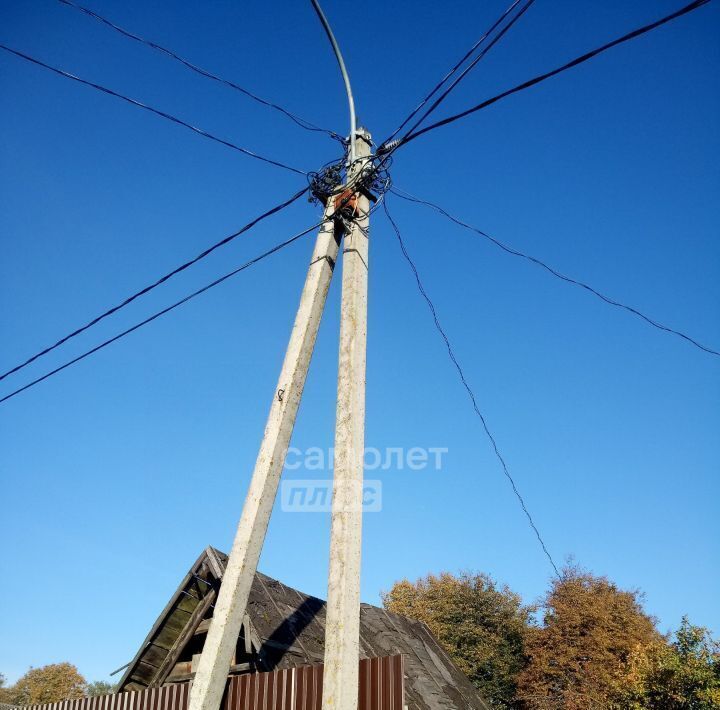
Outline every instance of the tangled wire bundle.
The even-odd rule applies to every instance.
[[[352,180],[348,180],[348,175],[353,173],[353,165],[347,165],[347,154],[340,159],[329,163],[318,171],[308,173],[308,180],[310,191],[309,202],[326,205],[329,198],[340,193],[347,189],[354,189],[370,195],[377,199],[383,195],[390,189],[391,181],[389,170],[393,159],[388,155],[382,156],[374,155],[367,158],[359,158],[354,162],[364,164],[360,172]]]

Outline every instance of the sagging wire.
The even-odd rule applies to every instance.
[[[297,174],[307,175],[307,171],[302,170],[273,159],[268,158],[209,132],[165,111],[161,110],[104,86],[80,77],[72,73],[51,65],[16,49],[0,44],[0,49],[37,66],[41,67],[58,75],[94,89],[149,112],[215,142],[255,159]]]
[[[96,12],[71,0],[58,0],[59,2],[80,12],[109,27],[120,34],[126,37],[143,44],[171,58],[199,75],[225,85],[243,94],[249,98],[269,108],[276,110],[290,119],[299,126],[309,131],[326,133],[332,138],[344,144],[345,139],[334,131],[318,126],[277,104],[261,97],[232,81],[217,75],[189,61],[170,49],[136,34],[119,26]]]
[[[0,398],[0,404],[10,399],[81,361],[119,340],[203,294],[259,262],[292,244],[324,224],[327,220],[323,219],[316,224],[295,235],[248,261],[232,271],[218,278],[136,324],[90,349],[19,388]]]
[[[357,206],[349,206],[358,193],[371,193],[373,205],[367,213],[371,214],[382,204],[385,196],[391,186],[391,180],[386,166],[379,170],[376,168],[377,156],[370,156],[362,159],[367,165],[358,171],[346,186],[334,188],[333,193],[325,198],[325,204],[328,199],[334,199],[336,203],[333,213],[312,226],[242,265],[136,324],[130,327],[19,388],[0,398],[0,404],[55,375],[152,322],[229,279],[262,260],[293,243],[330,220],[340,223],[346,232],[356,224],[367,237],[367,233],[358,222]],[[287,206],[306,192],[306,187],[284,203],[265,213],[238,232],[224,239],[195,259],[188,262],[153,284],[153,288],[222,245],[228,242],[257,222]],[[12,370],[22,369],[28,362]],[[107,312],[101,316],[105,317],[111,313]],[[62,343],[56,343],[51,350]],[[143,294],[138,293],[132,300]],[[347,170],[352,170],[353,166],[348,166]],[[359,216],[367,216],[363,211]],[[118,308],[110,311],[115,312]]]
[[[485,417],[479,407],[475,393],[468,382],[463,369],[456,357],[454,350],[444,329],[440,322],[435,306],[427,292],[421,279],[417,268],[407,249],[398,227],[388,209],[386,200],[383,205],[387,217],[397,237],[401,251],[414,276],[419,293],[425,301],[431,313],[434,324],[445,345],[448,355],[458,374],[462,384],[468,395],[474,411],[481,423],[482,427],[492,446],[493,451],[501,466],[504,474],[510,483],[514,494],[518,501],[543,551],[558,578],[562,578],[560,572],[519,490],[504,458],[500,451],[495,438],[490,430]]]
[[[665,325],[652,318],[634,307],[621,302],[604,294],[593,286],[566,275],[544,261],[538,258],[520,251],[503,242],[484,231],[458,218],[437,204],[424,200],[394,186],[391,191],[399,197],[407,201],[429,207],[456,224],[477,234],[510,255],[521,258],[541,268],[551,275],[564,282],[581,288],[607,304],[623,310],[641,319],[658,330],[674,335],[684,340],[702,351],[715,356],[720,356],[720,352],[701,343],[687,334]]]
[[[125,298],[120,302],[99,314],[83,325],[78,327],[17,365],[0,374],[0,381],[12,374],[22,369],[93,327],[102,321],[149,293],[169,280],[207,257],[218,249],[227,245],[238,237],[247,232],[261,222],[286,208],[307,192],[306,188],[297,192],[286,200],[262,213],[236,231],[210,246],[206,248],[196,256],[177,266],[167,273]]]

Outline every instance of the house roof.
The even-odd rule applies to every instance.
[[[118,690],[134,690],[191,678],[192,658],[201,650],[227,559],[226,555],[209,546],[196,561],[159,617],[119,683]],[[301,592],[258,572],[252,586],[232,672],[267,670],[322,663],[324,657],[325,601]],[[455,665],[424,624],[367,604],[361,604],[360,653],[365,658],[404,654],[406,695],[409,710],[479,709],[489,710],[489,706]]]

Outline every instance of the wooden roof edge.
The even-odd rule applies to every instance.
[[[218,579],[221,579],[225,572],[227,557],[223,552],[211,546],[207,546],[204,553],[207,557],[209,566]]]
[[[129,681],[139,662],[143,654],[151,642],[156,633],[162,625],[173,608],[174,605],[193,576],[198,571],[209,554],[218,552],[208,545],[202,552],[185,576],[149,631],[138,651],[126,669],[122,677],[116,687],[116,692],[121,692],[126,682]]]

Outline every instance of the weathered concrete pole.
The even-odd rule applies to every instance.
[[[344,237],[343,250],[341,315],[332,515],[322,710],[356,710],[358,701],[360,581],[366,366],[369,200],[358,194],[356,220]],[[370,135],[360,128],[356,145],[357,163],[350,168],[349,184],[365,164],[360,159],[370,155]]]
[[[205,643],[190,693],[189,710],[218,710],[221,701],[247,603],[251,586],[258,564],[304,385],[339,248],[339,233],[331,218],[320,229],[306,278],[288,347],[273,399],[260,449]],[[335,208],[331,197],[324,213],[327,218]]]

